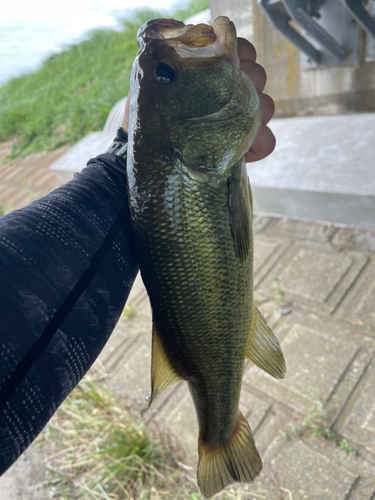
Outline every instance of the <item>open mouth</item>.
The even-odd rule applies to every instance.
[[[213,57],[223,55],[227,55],[236,65],[237,61],[236,40],[236,31],[233,23],[226,16],[219,16],[211,24],[185,25],[184,23],[170,19],[158,19],[150,21],[141,27],[138,33],[138,39],[146,43],[150,40],[155,39],[163,40],[168,45],[174,48],[181,57]]]

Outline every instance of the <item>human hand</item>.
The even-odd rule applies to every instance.
[[[263,67],[256,63],[256,51],[253,45],[247,40],[243,38],[238,38],[237,43],[238,52],[240,63],[240,69],[249,77],[258,93],[260,102],[260,107],[262,114],[262,123],[255,141],[249,150],[245,155],[246,162],[254,162],[262,159],[271,154],[274,149],[276,142],[275,138],[272,132],[266,125],[273,116],[275,107],[272,98],[267,95],[262,93],[266,83],[266,74]]]
[[[273,133],[266,125],[270,120],[274,113],[274,101],[267,95],[262,93],[266,83],[266,74],[264,68],[255,62],[256,58],[256,52],[254,46],[247,40],[243,38],[238,38],[238,52],[240,63],[240,68],[250,79],[254,85],[258,93],[260,101],[260,106],[262,114],[262,124],[255,141],[249,150],[245,155],[246,162],[254,162],[264,158],[270,154],[273,150],[276,142]],[[124,129],[128,133],[129,111],[130,100],[128,95],[125,108]]]

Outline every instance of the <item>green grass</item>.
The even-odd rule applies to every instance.
[[[279,278],[275,277],[273,283],[275,291],[277,302],[281,305],[285,304],[284,303],[285,297],[285,293],[281,286],[281,284]]]
[[[86,40],[70,46],[62,52],[49,57],[38,71],[12,79],[0,88],[0,142],[16,136],[12,152],[9,157],[23,156],[37,151],[50,150],[68,143],[75,143],[91,131],[102,130],[109,112],[116,102],[127,95],[132,64],[138,49],[136,35],[139,27],[147,20],[166,15],[155,11],[143,10],[133,14],[129,19],[121,21],[122,30],[101,29],[93,30]],[[189,4],[173,13],[170,17],[182,20],[208,7],[208,0],[192,0]]]
[[[184,473],[181,474],[178,460],[165,439],[157,435],[151,435],[140,420],[135,420],[126,409],[122,407],[111,391],[98,385],[91,378],[86,377],[69,396],[46,427],[43,433],[44,440],[49,446],[46,469],[48,473],[44,486],[49,488],[49,498],[69,499],[90,498],[129,498],[146,499],[153,498],[153,490],[180,490],[185,494],[183,479]]]
[[[308,415],[306,415],[302,422],[302,427],[310,429],[315,437],[323,437],[329,440],[336,446],[340,446],[340,448],[348,454],[357,455],[357,451],[350,447],[350,446],[346,439],[339,437],[330,427],[326,426],[323,420],[323,413],[324,405],[321,401],[317,405],[310,408]],[[292,425],[296,427],[293,423],[288,425]]]
[[[204,500],[197,487],[195,479],[195,470],[183,464],[183,453],[171,444],[171,440],[156,427],[151,433],[140,419],[136,419],[119,402],[112,391],[105,388],[91,378],[86,376],[60,407],[37,439],[38,446],[44,445],[47,478],[42,484],[51,499],[68,500],[84,499],[151,500],[162,499],[185,500]],[[215,498],[219,500],[243,500],[250,497],[265,500],[264,492],[255,486],[250,486],[247,492],[238,491],[234,488],[219,493]]]

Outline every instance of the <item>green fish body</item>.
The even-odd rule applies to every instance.
[[[152,398],[170,384],[183,380],[187,381],[195,405],[199,426],[199,450],[198,483],[207,498],[234,481],[249,482],[259,473],[262,465],[248,423],[239,410],[239,403],[245,356],[276,377],[284,376],[285,364],[278,342],[255,307],[253,297],[253,247],[251,194],[243,156],[254,140],[260,125],[259,99],[250,81],[238,68],[235,27],[227,18],[219,17],[210,25],[187,26],[176,21],[159,19],[146,23],[138,33],[140,49],[133,67],[130,112],[128,168],[129,203],[139,265],[152,307],[153,321],[152,364]]]

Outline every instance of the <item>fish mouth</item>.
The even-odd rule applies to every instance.
[[[235,26],[229,18],[224,16],[219,16],[210,24],[186,25],[182,22],[171,19],[158,19],[147,22],[140,29],[138,33],[138,40],[141,48],[152,40],[160,40],[167,45],[171,47],[177,52],[180,57],[210,57],[227,56],[232,60],[234,67],[239,68],[239,62],[237,52],[237,39]]]

